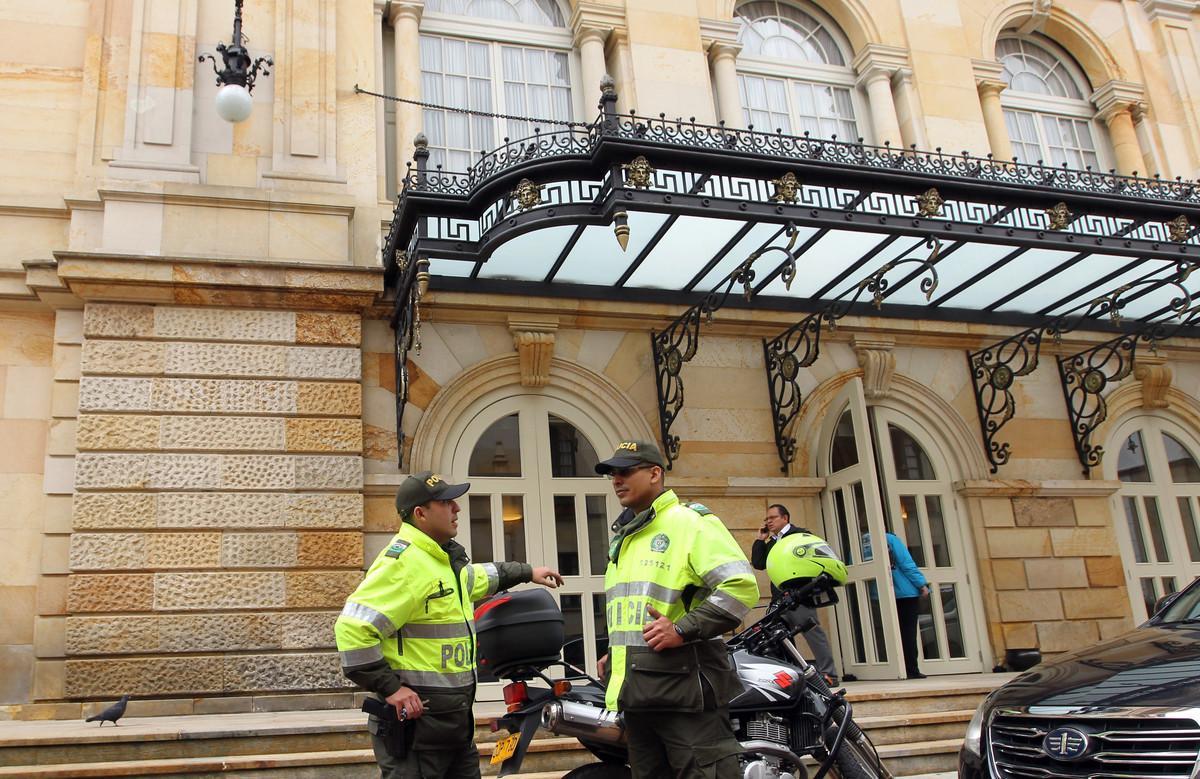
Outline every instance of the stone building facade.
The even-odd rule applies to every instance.
[[[613,503],[606,484],[555,460],[555,441],[602,455],[624,436],[658,437],[659,406],[649,335],[679,314],[679,306],[614,299],[501,295],[432,286],[422,305],[421,351],[409,353],[409,404],[397,430],[395,345],[379,252],[418,132],[447,166],[532,124],[472,118],[356,93],[356,88],[498,113],[590,122],[603,74],[612,74],[621,108],[741,126],[754,121],[896,145],[958,149],[1192,179],[1200,169],[1200,7],[1189,0],[1011,2],[900,0],[501,0],[472,9],[454,0],[247,0],[244,15],[252,55],[274,57],[273,73],[258,79],[251,118],[231,126],[211,109],[216,86],[198,55],[229,39],[232,3],[221,0],[91,0],[52,4],[0,1],[5,63],[0,72],[0,442],[0,717],[74,717],[90,703],[130,692],[147,714],[350,705],[332,645],[332,618],[397,524],[391,496],[406,471],[430,467],[473,478],[477,498],[464,505],[464,537],[476,558],[518,556],[571,569],[563,606],[589,660],[603,628],[600,548]],[[877,460],[882,512],[920,553],[941,593],[925,624],[928,673],[984,672],[1016,646],[1054,654],[1119,634],[1145,616],[1148,602],[1200,574],[1200,488],[1189,472],[1200,452],[1200,352],[1195,340],[1173,339],[1107,395],[1107,419],[1092,437],[1111,454],[1083,478],[1056,372],[1043,368],[1015,384],[1018,413],[1005,428],[1013,458],[992,474],[982,443],[966,352],[1012,334],[994,323],[850,316],[825,340],[822,358],[800,374],[807,399],[792,431],[800,450],[781,474],[760,342],[796,320],[787,311],[723,311],[683,372],[689,396],[673,431],[683,442],[668,483],[718,513],[748,550],[768,503],[785,502],[798,521],[836,540],[840,477],[828,459],[838,440]],[[883,642],[895,667],[894,626],[851,629],[847,610],[827,615],[845,667],[855,667],[856,640]],[[1044,347],[1043,360],[1100,342],[1105,336],[1079,331]],[[864,591],[861,616],[881,599]]]

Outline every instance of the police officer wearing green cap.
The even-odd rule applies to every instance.
[[[480,777],[479,758],[474,742],[473,706],[476,684],[473,602],[528,580],[553,588],[564,583],[557,571],[520,562],[471,564],[464,548],[453,540],[458,531],[459,499],[471,485],[453,484],[437,473],[426,471],[406,477],[397,491],[396,506],[403,522],[397,534],[374,561],[361,584],[349,597],[334,627],[344,675],[395,708],[399,729],[372,715],[368,724],[382,779]]]
[[[607,678],[606,709],[623,712],[634,779],[656,779],[669,776],[684,779],[733,779],[740,776],[737,757],[741,750],[728,719],[728,702],[742,689],[719,636],[736,627],[759,598],[757,583],[747,558],[722,522],[700,503],[683,503],[664,485],[665,461],[656,445],[643,441],[622,441],[611,458],[596,465],[597,472],[611,477],[615,494],[625,510],[615,523],[605,578],[610,653],[600,660],[599,675]]]

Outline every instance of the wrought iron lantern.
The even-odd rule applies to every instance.
[[[251,93],[260,70],[263,75],[271,75],[266,66],[274,66],[270,57],[251,58],[244,44],[245,38],[242,32],[242,14],[243,0],[235,0],[235,12],[231,45],[218,43],[216,50],[223,60],[224,69],[218,69],[217,60],[212,54],[203,54],[198,59],[199,63],[208,58],[212,63],[219,89],[215,99],[217,114],[233,124],[248,119],[253,107]]]

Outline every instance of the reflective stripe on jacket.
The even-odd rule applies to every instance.
[[[667,490],[652,503],[649,521],[640,516],[631,521],[631,531],[615,543],[605,577],[611,674],[606,691],[606,707],[612,710],[653,708],[683,711],[703,709],[702,676],[713,689],[719,706],[725,704],[738,685],[718,635],[739,623],[759,598],[756,579],[746,556],[718,517],[680,503],[674,492]],[[649,605],[678,625],[688,643],[677,649],[657,653],[647,647],[641,629],[652,620],[647,611]]]

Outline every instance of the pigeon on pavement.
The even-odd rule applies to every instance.
[[[123,695],[118,702],[109,706],[99,713],[86,719],[86,722],[100,721],[101,728],[105,721],[110,721],[117,727],[117,721],[124,715],[130,695]]]

